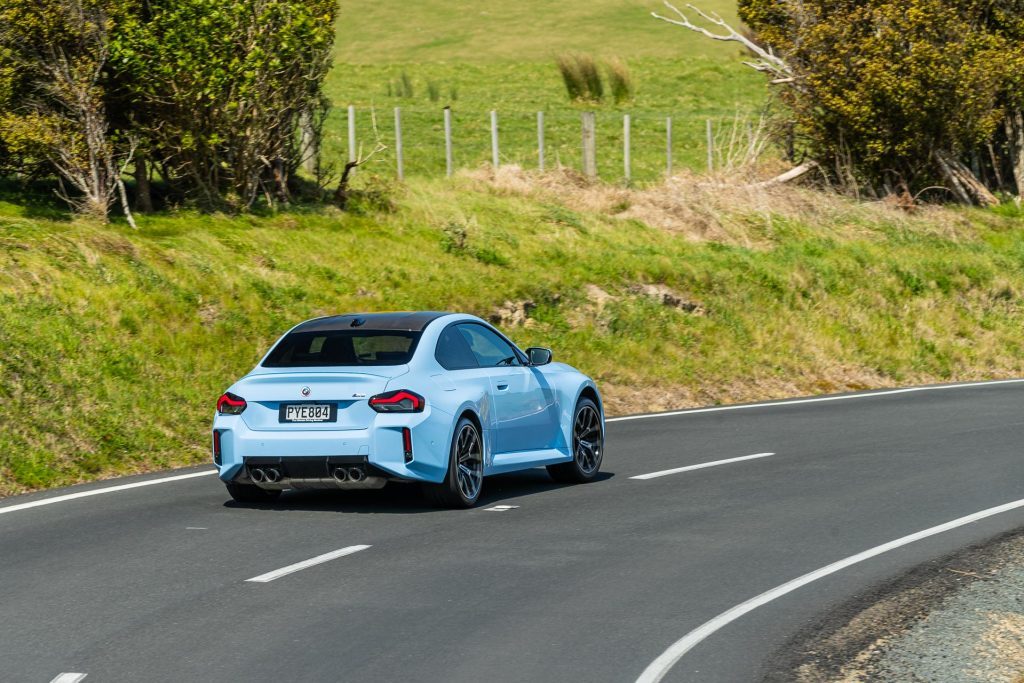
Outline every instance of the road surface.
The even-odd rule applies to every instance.
[[[542,470],[487,479],[479,508],[463,512],[425,507],[414,488],[398,485],[379,492],[295,492],[262,507],[231,504],[221,483],[206,468],[126,479],[0,500],[0,681],[185,681],[654,681],[758,681],[767,674],[774,654],[809,622],[916,565],[1024,525],[1024,507],[1008,506],[885,549],[879,545],[1024,498],[1024,383],[1013,381],[690,411],[609,422],[601,480],[584,486],[555,485]],[[870,548],[874,553],[757,601],[749,600]]]

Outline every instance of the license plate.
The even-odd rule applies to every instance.
[[[333,422],[337,420],[337,404],[317,404],[303,403],[301,404],[282,404],[279,409],[279,421],[283,423]]]

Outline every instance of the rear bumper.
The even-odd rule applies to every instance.
[[[384,478],[414,481],[440,482],[445,475],[450,437],[450,418],[429,409],[423,413],[405,414],[379,414],[369,428],[344,430],[251,430],[239,416],[216,416],[213,428],[220,433],[221,458],[217,465],[220,478],[224,481],[250,482],[247,462],[273,462],[288,470],[305,473],[305,468],[312,468],[316,478],[330,475],[330,471],[321,472],[334,462],[361,463]],[[409,428],[412,437],[413,455],[411,462],[406,461],[402,435],[402,428]]]

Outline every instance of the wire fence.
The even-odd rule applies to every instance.
[[[731,117],[710,117],[650,111],[629,112],[564,110],[554,111],[471,111],[444,108],[409,107],[386,109],[333,108],[326,121],[322,158],[339,165],[367,154],[380,144],[384,147],[364,167],[376,174],[403,178],[410,175],[433,176],[451,175],[459,169],[511,164],[538,169],[566,167],[610,181],[643,182],[656,180],[681,169],[712,171],[760,147],[761,123],[751,114],[739,113]]]

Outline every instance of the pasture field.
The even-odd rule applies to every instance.
[[[342,4],[334,66],[325,89],[336,107],[330,119],[325,147],[327,158],[339,162],[347,155],[346,106],[356,105],[359,139],[366,150],[373,146],[371,111],[376,114],[378,134],[388,150],[367,165],[375,174],[394,175],[393,108],[402,107],[406,173],[437,176],[445,173],[442,107],[452,106],[455,167],[472,168],[491,161],[489,111],[498,110],[502,162],[536,167],[536,111],[546,112],[547,166],[580,167],[580,110],[595,109],[598,119],[598,168],[601,178],[617,183],[623,176],[622,114],[632,116],[633,179],[640,182],[657,180],[665,171],[665,117],[673,117],[674,168],[705,168],[705,120],[713,118],[721,139],[730,136],[733,119],[756,120],[768,97],[764,78],[741,64],[743,53],[737,45],[714,42],[650,17],[651,10],[666,10],[659,3],[634,0],[565,1],[554,4],[537,0],[493,6],[464,2],[385,3],[357,0]],[[581,52],[602,61],[615,56],[626,61],[635,80],[635,97],[631,102],[594,104],[570,103],[555,63],[557,54]],[[735,4],[716,0],[700,5],[735,22]],[[412,85],[412,95],[399,94],[403,74]]]

